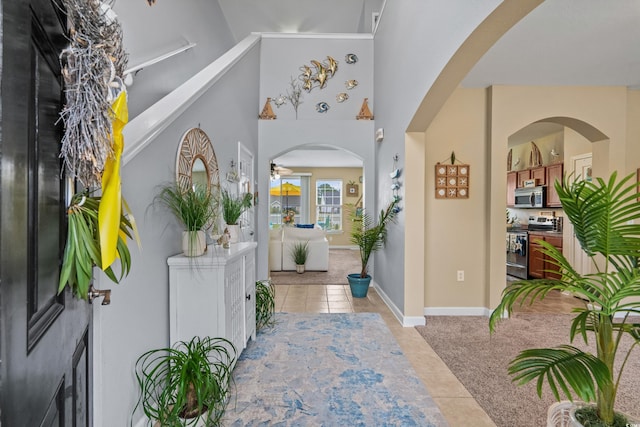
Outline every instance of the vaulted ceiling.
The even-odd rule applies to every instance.
[[[493,85],[531,85],[558,86],[569,85],[592,86],[626,86],[632,89],[640,89],[640,0],[546,0],[500,39],[473,68],[462,82],[462,87],[485,87]],[[234,36],[239,39],[253,31],[272,32],[356,33],[371,31],[371,13],[383,10],[383,0],[218,0]],[[535,132],[545,132],[544,124],[538,124]],[[535,134],[523,134],[524,139],[535,139]]]

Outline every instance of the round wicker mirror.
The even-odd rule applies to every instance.
[[[185,133],[181,140],[178,151],[176,167],[176,177],[178,185],[183,189],[190,188],[197,184],[205,185],[209,191],[219,192],[220,187],[219,180],[219,173],[217,161],[211,141],[205,132],[198,128],[192,128]]]

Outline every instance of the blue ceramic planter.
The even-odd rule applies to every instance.
[[[367,296],[368,289],[371,281],[371,276],[367,275],[365,278],[361,278],[359,273],[355,273],[353,274],[349,274],[347,277],[350,287],[353,298],[363,298]]]

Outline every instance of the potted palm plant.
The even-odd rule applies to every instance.
[[[222,215],[230,235],[230,242],[234,243],[238,241],[238,231],[239,219],[244,212],[252,206],[252,195],[249,193],[235,195],[228,190],[223,188],[221,191],[221,197]]]
[[[549,278],[514,282],[504,290],[501,301],[491,315],[489,325],[492,331],[504,313],[511,313],[514,304],[532,303],[543,298],[553,289],[573,294],[586,301],[584,307],[576,309],[569,334],[571,342],[579,335],[586,343],[589,335],[593,334],[597,350],[594,355],[568,344],[554,348],[524,350],[510,363],[509,372],[520,385],[536,379],[539,397],[546,379],[557,401],[563,395],[573,401],[573,394],[585,402],[595,401],[595,405],[578,405],[574,416],[580,424],[566,424],[562,425],[617,426],[629,425],[614,410],[618,385],[630,352],[640,343],[640,323],[634,323],[629,316],[640,315],[640,271],[638,267],[638,258],[640,254],[640,204],[637,200],[638,183],[630,181],[632,174],[618,182],[615,171],[608,180],[582,181],[555,183],[565,214],[573,225],[575,235],[592,264],[594,273],[582,274],[576,271],[560,251],[543,240],[541,252],[561,271],[561,279]],[[620,341],[626,335],[634,342],[628,350],[620,350]],[[614,360],[619,350],[623,352],[622,362]]]
[[[386,241],[388,224],[394,221],[398,211],[397,206],[399,199],[395,197],[385,209],[381,210],[377,222],[364,211],[356,209],[352,210],[352,227],[350,237],[351,244],[358,245],[361,263],[361,272],[349,274],[347,277],[353,297],[361,298],[366,297],[370,283],[371,277],[368,273],[368,267],[369,259],[372,253],[384,247]]]
[[[309,251],[309,245],[308,241],[301,242],[295,242],[291,248],[291,255],[293,260],[296,265],[296,272],[300,274],[304,273],[306,261],[308,257]]]
[[[214,193],[209,191],[204,185],[196,184],[189,188],[182,188],[176,183],[171,183],[162,187],[155,200],[169,209],[183,225],[185,229],[182,240],[183,253],[187,256],[193,257],[202,255],[206,250],[206,235],[204,230],[209,226],[215,222],[217,215],[217,202]]]
[[[205,425],[219,425],[227,405],[232,368],[236,358],[236,351],[231,342],[223,338],[195,337],[189,342],[180,341],[174,347],[151,350],[141,355],[136,362],[135,374],[140,390],[139,398],[133,413],[141,407],[149,422],[157,421],[162,426],[172,426],[195,425],[204,419]]]

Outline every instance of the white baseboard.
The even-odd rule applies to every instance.
[[[371,284],[375,287],[376,291],[388,307],[393,314],[403,327],[424,326],[425,324],[425,318],[422,316],[404,316],[401,311],[378,285],[373,280]]]
[[[482,307],[424,307],[424,315],[435,316],[486,316],[486,317],[490,316],[491,312],[488,308]]]

